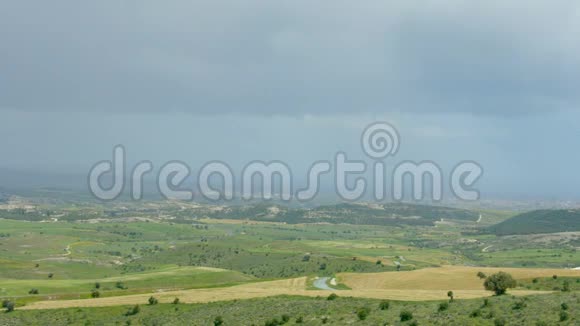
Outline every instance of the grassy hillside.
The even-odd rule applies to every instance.
[[[570,209],[568,210],[537,210],[521,214],[495,225],[491,226],[487,230],[498,235],[527,234],[550,233],[576,231],[580,231],[580,209]]]
[[[147,305],[146,301],[141,304],[136,314],[126,314],[134,306],[122,306],[95,308],[75,308],[48,310],[19,310],[9,313],[0,313],[0,324],[5,325],[165,325],[214,325],[215,320],[224,320],[220,325],[293,325],[297,324],[310,325],[349,325],[509,325],[576,325],[580,320],[580,305],[576,293],[558,293],[518,298],[507,295],[485,299],[459,300],[445,304],[448,301],[407,302],[391,301],[381,309],[381,300],[344,297],[340,296],[334,300],[327,300],[326,296],[317,298],[293,296],[217,302],[206,304],[167,304]],[[411,320],[401,323],[401,314],[405,310],[412,314]],[[282,323],[274,323],[274,318]]]

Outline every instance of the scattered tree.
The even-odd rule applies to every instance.
[[[554,280],[558,278],[558,276],[554,274],[552,277]]]
[[[48,274],[48,278],[51,279],[52,279],[54,275],[52,272]]]
[[[138,314],[140,312],[140,308],[139,305],[135,305],[127,311],[125,315],[128,316],[130,316]]]
[[[172,303],[172,304],[176,305],[180,303],[180,299],[179,298],[175,298]]]
[[[32,294],[39,294],[39,290],[35,288],[33,288],[27,293]]]
[[[328,301],[332,301],[338,298],[338,295],[334,293],[331,293],[327,298]]]
[[[487,276],[486,274],[480,271],[477,273],[477,277],[481,279],[485,279]]]
[[[100,289],[101,286],[99,282],[96,282],[95,285],[95,289]]]
[[[561,311],[560,314],[560,322],[561,322],[565,321],[569,319],[569,314],[565,311]]]
[[[569,307],[567,303],[562,303],[561,305],[561,309],[564,310],[568,310]]]
[[[155,297],[151,296],[148,300],[149,305],[154,305],[158,304],[158,300]]]
[[[98,290],[94,289],[91,292],[91,297],[94,298],[99,298],[100,296],[100,292]]]
[[[448,290],[447,295],[450,299],[450,302],[453,302],[454,298],[454,294],[453,291],[449,291]]]
[[[484,283],[485,290],[492,291],[497,295],[505,294],[508,288],[512,288],[516,287],[517,283],[510,274],[503,272],[499,272],[487,277]]]

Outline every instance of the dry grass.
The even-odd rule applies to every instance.
[[[354,290],[378,289],[399,290],[414,290],[418,289],[425,290],[482,290],[482,280],[476,276],[477,272],[481,271],[487,275],[501,271],[509,272],[515,279],[526,279],[538,277],[549,277],[553,275],[564,276],[573,276],[580,277],[580,271],[575,270],[553,269],[498,268],[462,267],[464,266],[446,266],[435,268],[429,268],[406,272],[364,273],[366,274],[349,273],[339,274],[339,281],[345,284]]]
[[[446,299],[448,290],[453,290],[457,299],[465,299],[489,296],[491,293],[482,289],[482,281],[476,275],[478,271],[490,274],[501,270],[508,272],[518,279],[538,277],[547,277],[556,274],[560,276],[580,276],[580,271],[553,269],[481,268],[452,266],[439,267],[406,272],[395,272],[360,274],[354,274],[348,273],[339,275],[339,281],[349,286],[352,290],[336,291],[341,296],[346,296],[411,301],[437,300]],[[182,303],[197,303],[241,299],[257,298],[281,295],[328,296],[330,292],[318,290],[306,290],[307,284],[307,277],[247,284],[223,288],[199,289],[164,292],[152,294],[163,303],[171,302],[176,296]],[[78,307],[89,307],[123,305],[146,304],[151,294],[132,295],[94,299],[76,300],[43,301],[32,303],[20,309],[48,309]],[[542,293],[547,293],[540,291],[528,291],[512,290],[509,294],[518,295],[526,295]]]

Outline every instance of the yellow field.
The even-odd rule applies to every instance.
[[[555,274],[561,276],[575,276],[580,277],[580,271],[556,269],[481,268],[450,266],[413,271],[360,274],[346,273],[338,275],[339,281],[349,286],[353,290],[336,291],[341,296],[347,296],[412,301],[447,299],[447,290],[453,290],[457,299],[465,299],[482,297],[491,295],[491,293],[482,289],[482,281],[475,275],[479,271],[489,274],[502,270],[510,273],[517,279],[521,279],[537,277],[548,277]],[[94,299],[41,301],[33,303],[19,309],[49,309],[75,307],[87,307],[142,304],[146,304],[149,297],[153,295],[162,303],[170,302],[177,297],[184,303],[194,303],[265,297],[280,295],[325,296],[331,292],[319,290],[306,290],[307,284],[307,277],[247,284],[223,288],[199,289],[163,292]],[[511,290],[509,294],[518,295],[524,295],[546,293],[541,291],[531,291]]]

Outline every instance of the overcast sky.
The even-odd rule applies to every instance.
[[[391,160],[433,160],[448,168],[465,159],[478,161],[486,171],[481,183],[483,193],[513,196],[580,198],[580,1],[522,1],[252,1],[24,1],[0,1],[0,137],[2,149],[0,168],[11,170],[83,174],[97,161],[109,159],[114,144],[124,144],[130,161],[152,160],[157,166],[169,160],[183,160],[194,168],[204,162],[219,159],[238,167],[251,160],[284,160],[298,171],[321,159],[330,159],[338,149],[360,158],[359,137],[366,124],[379,120],[392,122],[401,134],[401,152]]]

